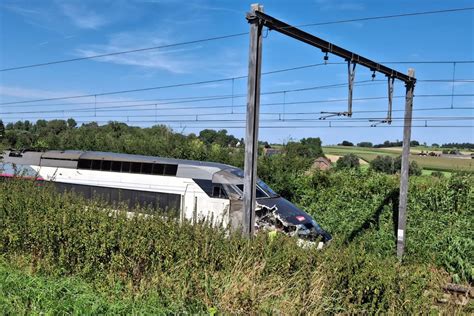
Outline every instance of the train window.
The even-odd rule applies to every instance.
[[[92,165],[91,169],[94,170],[101,170],[101,162],[103,161],[99,160],[92,160]]]
[[[269,196],[262,190],[257,186],[256,189],[256,198],[265,198]],[[244,191],[244,185],[242,184],[238,184],[237,186],[243,193]]]
[[[131,163],[129,162],[122,162],[122,167],[121,172],[129,173],[131,168]]]
[[[175,176],[176,176],[177,172],[177,167],[179,166],[175,165],[168,164],[166,165],[165,166],[164,175]]]
[[[140,173],[141,171],[141,166],[142,164],[137,162],[133,162],[131,166],[131,173]]]
[[[102,164],[101,169],[103,171],[110,171],[111,167],[111,161],[104,160],[103,162],[102,160]]]
[[[221,198],[227,198],[227,196],[225,192],[222,187],[218,186],[214,186],[213,189],[212,193],[212,197]]]
[[[123,164],[119,161],[112,161],[111,167],[111,171],[116,172],[120,172],[121,170],[121,164]]]
[[[92,161],[91,160],[81,159],[80,159],[78,163],[78,169],[85,169],[90,170],[91,168]]]
[[[152,174],[152,170],[153,164],[151,163],[143,163],[142,166],[141,173],[144,174]]]
[[[163,175],[164,173],[164,165],[162,164],[153,164],[153,167],[152,174],[157,175]]]

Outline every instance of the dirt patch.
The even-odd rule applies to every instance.
[[[338,159],[342,157],[343,156],[337,155],[326,154],[325,156],[329,159],[330,159],[332,163],[336,163]],[[359,161],[360,165],[367,165],[368,163],[368,162],[364,160],[359,158]]]

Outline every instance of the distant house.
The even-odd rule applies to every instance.
[[[282,153],[283,152],[282,149],[274,148],[264,148],[263,151],[263,155],[269,157],[269,156],[278,155]]]
[[[318,157],[314,162],[312,166],[312,169],[327,170],[331,168],[332,167],[331,160],[327,158],[323,157]]]

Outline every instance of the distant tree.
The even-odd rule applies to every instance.
[[[437,143],[433,143],[431,146],[437,148],[441,146]]]
[[[418,141],[414,140],[413,140],[411,141],[410,142],[410,146],[420,146],[420,143]]]
[[[23,121],[18,121],[14,123],[14,129],[20,130],[24,130],[24,128],[25,126]]]
[[[46,127],[48,123],[46,120],[40,119],[41,120],[37,120],[36,124],[35,124],[37,129],[46,128]]]
[[[411,161],[409,165],[409,175],[421,176],[420,175],[422,174],[422,169],[418,164],[416,161]],[[394,159],[394,168],[393,173],[396,173],[401,171],[401,156],[399,156]]]
[[[315,138],[313,137],[309,137],[311,138],[304,138],[300,141],[302,145],[308,148],[309,152],[309,157],[314,158],[320,157],[323,156],[323,152],[322,147],[321,148],[322,143],[321,139],[319,137]]]
[[[237,144],[238,140],[233,136],[231,135],[227,135],[227,130],[224,129],[217,131],[210,129],[205,129],[200,132],[199,137],[203,142],[209,145],[210,144],[216,143],[222,146],[227,146],[230,144]]]
[[[336,168],[339,169],[359,169],[360,165],[359,159],[355,154],[351,153],[343,156],[338,159],[336,163]]]
[[[378,156],[370,162],[370,168],[375,171],[381,172],[389,174],[393,174],[394,172],[394,163],[393,158],[387,155],[381,155],[383,156]]]
[[[62,120],[50,120],[52,121],[48,121],[47,126],[48,132],[52,134],[57,135],[66,130],[67,129],[67,125],[66,121]]]
[[[420,167],[416,161],[411,161],[409,167],[409,175],[420,176],[422,175],[422,167]]]
[[[290,141],[285,145],[285,149],[287,156],[295,156],[304,157],[309,158],[307,157],[312,157],[311,150],[309,147],[304,145],[300,142]]]
[[[446,148],[450,148],[467,149],[474,149],[474,143],[445,143],[447,144],[443,144],[439,147]]]
[[[26,131],[28,131],[32,130],[33,125],[31,123],[29,120],[25,120],[24,123],[24,127],[22,128]]]
[[[391,142],[387,140],[385,142],[381,144],[377,144],[373,146],[374,148],[391,147],[399,147],[403,145],[403,142],[398,140],[394,142]]]
[[[75,128],[77,126],[77,122],[72,118],[70,118],[67,120],[67,124],[68,128]]]
[[[345,141],[341,141],[343,142],[337,145],[344,146],[353,146],[355,145],[351,142],[344,140]]]
[[[361,142],[356,145],[359,147],[365,147],[369,148],[373,147],[373,143],[371,142]]]

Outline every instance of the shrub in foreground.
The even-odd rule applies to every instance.
[[[114,302],[130,298],[149,307],[156,307],[163,311],[202,313],[212,309],[224,313],[282,313],[286,314],[307,313],[374,313],[378,312],[403,313],[429,311],[436,294],[436,279],[429,265],[414,263],[400,266],[393,256],[385,257],[371,253],[363,241],[346,245],[338,239],[325,252],[298,247],[295,240],[281,235],[271,242],[264,233],[250,241],[234,235],[227,237],[225,232],[202,223],[192,226],[187,223],[179,223],[156,216],[150,217],[136,216],[128,220],[122,213],[108,211],[99,203],[89,203],[70,195],[57,195],[46,188],[33,185],[29,182],[0,183],[0,252],[9,264],[31,268],[34,273],[58,277],[75,276],[92,284],[92,290]]]

